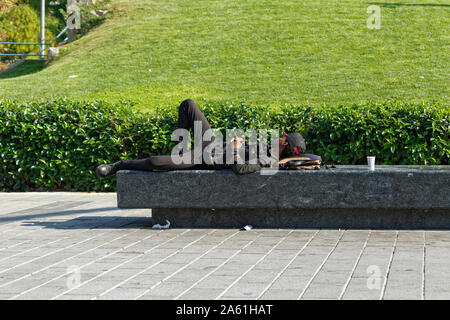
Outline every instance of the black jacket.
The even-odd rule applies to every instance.
[[[223,150],[222,163],[215,163],[211,165],[203,165],[201,169],[209,169],[216,170],[231,169],[236,174],[240,175],[247,174],[259,171],[264,167],[270,167],[270,161],[277,161],[277,159],[269,159],[271,155],[270,147],[266,147],[267,153],[267,159],[254,156],[257,160],[257,163],[249,163],[250,155],[250,148],[248,144],[246,144],[238,155],[243,160],[239,161],[232,155],[228,155],[229,159],[233,159],[233,164],[227,163],[227,151],[231,151],[231,148],[229,149],[226,148],[226,142],[223,145]],[[259,144],[255,151],[259,153]]]

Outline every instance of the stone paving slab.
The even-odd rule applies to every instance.
[[[224,299],[450,299],[450,230],[351,230],[329,229],[255,229],[251,231],[241,231],[234,229],[183,229],[154,230],[150,210],[117,209],[116,193],[89,193],[45,192],[39,193],[0,193],[0,299]]]

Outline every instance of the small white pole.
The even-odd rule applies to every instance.
[[[41,5],[40,28],[40,56],[41,54],[40,59],[43,60],[45,59],[44,54],[45,56],[45,44],[44,46],[45,40],[45,0],[41,0]]]

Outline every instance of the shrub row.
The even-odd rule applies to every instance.
[[[87,103],[64,100],[24,104],[7,101],[0,102],[0,191],[56,190],[91,191],[115,191],[115,177],[101,179],[96,176],[94,170],[97,165],[124,159],[144,158],[153,155],[170,153],[174,143],[170,141],[170,136],[177,123],[177,107],[159,109],[151,113],[134,112],[132,104],[111,105],[101,101]],[[200,106],[213,127],[218,129],[235,128],[276,129],[301,132],[307,141],[307,152],[321,155],[325,163],[344,164],[366,164],[366,155],[376,155],[378,164],[449,164],[450,150],[449,107],[438,104],[408,104],[388,101],[382,104],[354,105],[330,107],[283,107],[276,110],[261,106],[213,102],[204,103]]]

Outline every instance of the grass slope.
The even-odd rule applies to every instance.
[[[308,0],[298,1],[276,0],[222,0],[206,1],[176,0],[112,0],[116,10],[106,22],[66,48],[62,56],[42,70],[33,69],[32,73],[16,71],[16,76],[4,76],[0,78],[0,98],[14,98],[22,101],[65,96],[77,99],[101,98],[112,102],[124,99],[137,102],[140,109],[152,109],[156,106],[173,106],[188,97],[195,99],[239,101],[277,106],[284,104],[340,104],[382,100],[392,98],[413,102],[432,100],[449,103],[449,41],[450,1],[413,0],[384,2],[345,0]],[[381,6],[381,30],[371,30],[366,27],[367,7],[372,4]]]

